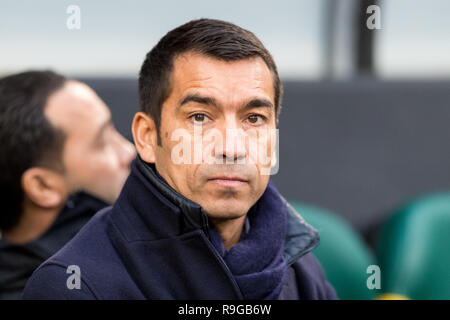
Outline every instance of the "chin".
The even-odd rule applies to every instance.
[[[247,203],[242,203],[238,201],[234,200],[215,200],[213,205],[208,205],[202,206],[205,211],[210,218],[221,219],[235,219],[239,218],[243,216],[248,213],[249,207]]]

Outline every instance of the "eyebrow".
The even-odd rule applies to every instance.
[[[197,94],[188,94],[181,100],[177,107],[177,109],[181,108],[184,105],[190,102],[193,102],[201,104],[208,105],[218,108],[220,104],[212,97],[204,96]],[[272,102],[266,99],[262,98],[254,98],[244,104],[240,109],[247,109],[260,107],[275,108]]]
[[[210,105],[215,107],[219,107],[217,102],[214,98],[201,96],[197,94],[188,94],[188,95],[184,97],[178,105],[177,109],[181,108],[184,105],[190,102],[193,102],[206,105]]]

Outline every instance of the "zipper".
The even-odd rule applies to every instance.
[[[211,252],[215,257],[216,259],[221,265],[225,272],[225,273],[231,282],[234,288],[239,300],[244,300],[243,296],[237,283],[232,274],[230,270],[223,259],[218,253],[211,243],[206,237],[204,233],[202,231],[201,236],[202,238]]]

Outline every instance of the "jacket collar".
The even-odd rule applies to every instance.
[[[136,166],[140,173],[164,196],[171,202],[177,206],[181,211],[184,222],[182,229],[182,233],[186,233],[198,229],[203,230],[208,237],[208,219],[201,206],[185,197],[177,192],[162,179],[158,177],[155,171],[154,165],[144,162],[138,154],[136,162]]]
[[[320,244],[320,237],[318,231],[306,222],[300,214],[281,196],[283,201],[287,207],[288,211],[287,224],[287,232],[285,242],[285,248],[284,252],[288,265],[292,264],[302,256],[314,250]]]
[[[208,217],[200,205],[188,199],[177,192],[162,179],[158,177],[154,165],[144,162],[139,156],[132,162],[132,173],[125,186],[115,206],[125,211],[128,205],[140,214],[142,222],[152,229],[158,229],[161,236],[156,238],[164,237],[164,231],[173,230],[165,235],[167,237],[183,234],[196,230],[202,230],[208,238],[209,236]],[[318,231],[305,222],[298,212],[280,195],[283,204],[287,206],[287,228],[284,253],[289,266],[299,258],[317,247],[320,241]],[[135,239],[141,235],[141,239],[150,240],[147,233],[139,223],[133,223],[136,230],[129,236]],[[150,226],[157,220],[161,223],[160,228]],[[121,222],[125,224],[130,224],[130,219],[125,219]],[[134,186],[136,176],[140,182],[138,186]],[[155,198],[159,200],[156,204],[151,200]],[[142,188],[148,189],[143,193]],[[148,207],[154,206],[153,211]]]

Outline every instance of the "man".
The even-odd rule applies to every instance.
[[[281,86],[276,67],[270,54],[252,33],[230,23],[201,18],[169,31],[148,54],[140,71],[139,88],[141,111],[136,114],[132,126],[133,137],[139,156],[132,164],[131,174],[114,206],[97,214],[69,244],[39,268],[27,284],[23,297],[30,299],[335,299],[335,292],[326,280],[320,265],[310,252],[319,242],[317,232],[305,223],[284,200],[269,182],[269,170],[276,162],[269,133],[276,131],[281,99]],[[254,151],[259,148],[270,157],[267,162]]]
[[[0,298],[7,299],[19,298],[29,277],[38,266],[63,246],[91,217],[96,211],[115,201],[129,173],[129,165],[135,154],[134,147],[114,129],[108,108],[98,96],[86,85],[49,71],[43,72],[32,71],[0,78],[0,201],[2,205],[0,216]]]

